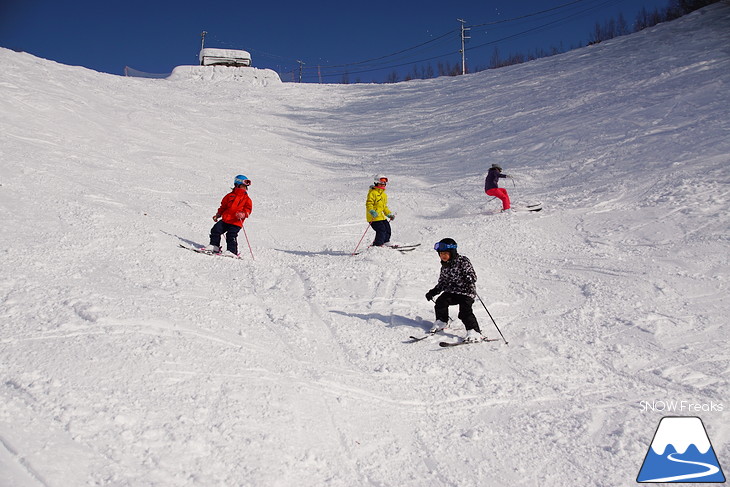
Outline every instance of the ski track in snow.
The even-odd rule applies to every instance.
[[[729,162],[728,138],[730,7],[721,2],[680,20],[560,56],[470,76],[386,85],[248,85],[239,80],[177,76],[173,81],[120,78],[0,49],[0,105],[2,236],[0,295],[0,486],[102,485],[169,486],[355,485],[400,486],[606,486],[633,483],[660,415],[641,411],[638,402],[668,399],[723,403],[728,391],[727,317]],[[439,265],[431,243],[452,236],[477,270],[479,294],[508,340],[442,350],[437,341],[461,339],[465,332],[452,307],[453,326],[435,339],[403,343],[429,329],[434,311],[423,295],[437,282]],[[238,172],[250,176],[254,211],[245,226],[255,261],[241,232],[241,261],[197,255],[176,246],[206,244],[213,213]],[[365,229],[364,199],[373,173],[388,173],[395,242],[424,244],[408,254],[378,247],[350,256]],[[500,203],[483,195],[483,176],[493,161],[516,177],[505,184],[516,206],[543,201],[541,213],[499,214]],[[729,455],[722,412],[707,416],[719,458]],[[473,307],[487,337],[499,336],[478,300]],[[374,234],[368,229],[360,248],[369,246]]]

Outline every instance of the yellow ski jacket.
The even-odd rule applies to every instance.
[[[368,192],[366,202],[366,218],[368,222],[379,221],[387,219],[387,216],[392,214],[387,203],[388,198],[384,188],[378,188],[373,185]],[[378,213],[374,218],[370,213],[371,209]]]

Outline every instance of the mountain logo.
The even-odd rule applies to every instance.
[[[661,419],[636,480],[640,483],[658,483],[663,482],[724,483],[726,480],[708,436],[703,423],[699,417],[665,417]]]

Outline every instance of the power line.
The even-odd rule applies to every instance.
[[[444,38],[449,35],[453,34],[457,32],[456,30],[452,30],[439,36],[417,45],[386,55],[361,61],[356,62],[337,65],[321,65],[322,68],[336,68],[352,66],[359,65],[372,62],[382,60],[391,57],[416,49]]]
[[[512,22],[539,15],[557,10],[585,1],[586,0],[575,0],[565,4],[548,9],[540,11],[509,19],[502,20],[479,24],[470,26],[470,27],[474,28],[498,24],[503,23]]]
[[[322,76],[329,78],[340,76],[388,70],[425,62],[458,54],[462,54],[462,69],[465,70],[465,46],[460,50],[451,49],[430,56],[427,52],[434,52],[444,47],[447,42],[451,42],[450,36],[454,36],[461,31],[454,29],[419,44],[384,55],[355,62],[336,64],[319,64],[309,61],[308,65],[317,68],[317,75],[321,81]],[[511,39],[517,38],[567,21],[591,11],[599,9],[611,3],[622,3],[612,0],[607,0],[597,5],[593,5],[574,13],[567,13],[552,21],[495,40],[468,47],[472,51]],[[558,6],[508,19],[471,25],[468,29],[490,26],[504,25],[547,14],[555,15],[557,12],[579,4],[591,4],[586,0],[573,0]],[[250,50],[272,58],[277,58],[298,65],[300,80],[304,78],[310,79],[316,77],[305,74],[303,68],[304,62],[252,49]],[[462,20],[461,33],[462,38],[467,28]],[[285,68],[281,72],[294,72],[295,68]],[[425,55],[417,60],[410,59],[419,54]],[[355,69],[353,72],[349,68]]]
[[[535,32],[550,26],[559,24],[568,20],[586,13],[590,11],[599,9],[608,4],[614,3],[614,0],[607,0],[601,4],[587,8],[579,12],[574,13],[567,16],[520,32],[498,39],[474,46],[472,46],[472,50],[491,45],[511,39],[516,38],[529,33]],[[515,21],[519,19],[511,19]],[[571,3],[577,3],[576,1]],[[486,23],[481,25],[487,25]],[[582,1],[584,0],[577,0]]]
[[[442,38],[438,43],[424,47],[422,44],[417,50],[407,55],[402,54],[395,57],[395,53],[389,56],[384,56],[383,59],[387,57],[394,57],[390,60],[385,64],[389,64],[395,62],[399,62],[406,59],[411,58],[415,55],[421,55],[429,52],[433,52],[439,49],[444,45],[447,44]],[[358,66],[363,68],[368,67],[374,67],[382,65],[382,63],[372,63],[368,64],[350,63],[351,64],[335,65],[322,65],[321,68],[327,69]],[[448,43],[453,41],[449,40]]]
[[[345,71],[327,74],[328,77],[356,74],[393,69],[407,65],[416,64],[460,53],[464,57],[465,46],[459,51],[451,51],[433,56],[401,63],[391,64],[396,60],[380,65],[376,62],[415,50],[428,44],[444,38],[457,32],[456,30],[452,30],[426,42],[386,55],[357,62],[332,65],[319,65],[318,69],[330,70],[337,68],[343,68],[359,66],[367,69],[352,71]],[[599,5],[590,7],[581,11],[521,32],[492,41],[469,47],[473,50],[507,40],[519,37],[532,32],[538,31],[547,27],[561,23],[592,10],[598,9],[612,2],[610,0]],[[469,29],[511,23],[565,9],[578,4],[583,4],[587,0],[574,0],[554,7],[508,19],[471,25]],[[465,58],[461,69],[465,70]],[[465,28],[463,21],[461,29]],[[461,31],[462,37],[465,32]]]
[[[428,61],[445,58],[445,57],[460,53],[456,50],[450,52],[427,58],[407,62],[398,64],[394,64],[355,71],[345,71],[338,73],[334,73],[326,75],[327,77],[342,76],[344,75],[359,74],[378,71],[388,70],[405,66],[414,65]]]
[[[319,65],[322,69],[332,68],[336,68],[352,66],[368,63],[385,59],[413,50],[444,38],[449,35],[456,33],[464,33],[460,30],[451,30],[439,36],[417,45],[386,55],[357,62],[334,65]],[[586,0],[575,0],[552,8],[510,19],[468,26],[468,28],[473,28],[516,21],[564,8],[575,4],[584,2]],[[462,24],[462,29],[465,27]]]

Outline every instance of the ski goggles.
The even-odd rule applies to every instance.
[[[456,244],[450,244],[439,242],[437,242],[434,246],[434,250],[440,252],[458,248]]]
[[[382,177],[384,178],[380,178],[378,181],[374,182],[379,185],[386,185],[388,181],[388,178]]]

